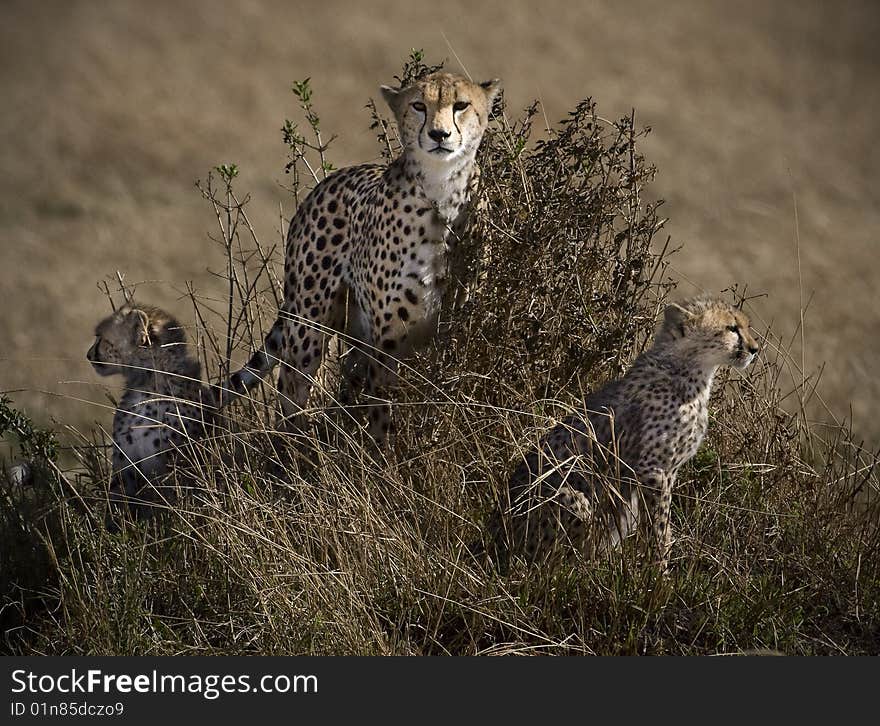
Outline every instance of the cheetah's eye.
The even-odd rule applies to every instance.
[[[424,103],[417,101],[411,104],[412,108],[418,112],[423,113],[426,111],[426,107]]]
[[[458,101],[453,104],[453,111],[456,112],[462,111],[470,106],[470,102],[464,101]]]
[[[730,325],[726,327],[727,331],[733,332],[739,334],[739,327],[736,325]]]

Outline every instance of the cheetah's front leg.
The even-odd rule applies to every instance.
[[[368,364],[365,385],[365,392],[370,399],[368,418],[368,431],[377,447],[381,448],[387,439],[391,426],[391,407],[390,402],[387,398],[389,388],[396,384],[399,364],[398,359],[391,355],[374,351]],[[390,344],[386,341],[382,349],[389,349]]]

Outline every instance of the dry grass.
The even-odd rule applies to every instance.
[[[504,490],[512,465],[546,428],[577,406],[583,392],[619,373],[645,342],[671,283],[657,206],[645,201],[653,170],[640,155],[641,133],[630,117],[604,122],[586,101],[542,144],[529,140],[533,108],[516,121],[497,116],[482,151],[487,205],[470,239],[474,265],[464,271],[468,300],[447,311],[435,348],[407,363],[395,409],[396,434],[390,451],[376,459],[365,453],[357,427],[338,409],[315,406],[314,430],[297,435],[274,431],[272,385],[255,399],[234,404],[209,438],[186,451],[181,503],[147,525],[129,526],[113,536],[102,527],[106,476],[106,453],[78,431],[80,465],[62,473],[52,466],[51,441],[3,404],[2,428],[17,431],[37,472],[34,486],[7,484],[0,491],[0,539],[9,556],[0,578],[0,620],[6,652],[85,654],[286,654],[727,653],[770,649],[790,653],[876,653],[880,644],[880,571],[876,457],[856,446],[846,428],[811,426],[804,414],[811,395],[785,344],[768,328],[760,362],[745,375],[718,381],[706,443],[681,476],[672,516],[676,532],[671,575],[664,579],[629,550],[598,561],[550,570],[516,563],[502,575],[467,553]],[[261,245],[229,171],[202,187],[218,222],[216,268],[227,263],[227,299],[194,299],[195,336],[212,371],[224,370],[238,344],[250,345],[276,313],[272,245]],[[785,399],[797,401],[794,415],[783,410]],[[318,403],[333,402],[331,386]]]

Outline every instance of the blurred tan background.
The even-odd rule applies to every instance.
[[[593,95],[606,118],[630,113],[655,130],[643,150],[661,170],[652,192],[667,200],[668,232],[683,248],[671,261],[683,294],[747,283],[750,291],[768,293],[753,305],[782,334],[796,333],[801,298],[812,301],[806,315],[806,365],[811,372],[827,361],[820,390],[837,416],[854,415],[856,428],[871,444],[880,441],[878,362],[880,323],[878,280],[880,80],[880,8],[871,2],[573,2],[509,0],[505,2],[278,2],[271,0],[232,2],[6,2],[0,32],[0,300],[0,387],[35,416],[83,426],[110,419],[109,411],[77,399],[104,400],[101,385],[84,360],[95,322],[110,309],[96,282],[118,269],[139,286],[140,299],[165,305],[191,323],[191,308],[181,295],[190,279],[202,294],[222,295],[221,286],[207,269],[222,270],[221,252],[208,238],[216,222],[192,183],[217,163],[234,162],[243,170],[237,187],[252,194],[251,216],[263,241],[277,241],[279,202],[290,203],[279,183],[286,158],[279,130],[285,117],[298,119],[290,82],[311,76],[325,130],[339,134],[330,154],[337,166],[374,159],[377,149],[364,105],[380,83],[389,83],[412,46],[458,70],[460,61],[478,79],[502,76],[511,114],[538,97],[553,122],[584,96]],[[802,289],[797,264],[795,197],[800,245]]]

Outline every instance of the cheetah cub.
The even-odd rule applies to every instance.
[[[369,164],[341,169],[320,182],[301,204],[290,224],[286,242],[284,298],[279,315],[261,349],[220,388],[221,403],[256,386],[281,360],[278,389],[283,416],[294,417],[304,408],[330,335],[341,330],[360,343],[349,358],[361,363],[347,367],[350,379],[354,370],[365,367],[364,391],[373,398],[395,382],[399,359],[430,339],[435,330],[458,240],[467,223],[479,173],[475,159],[500,83],[496,79],[480,84],[440,71],[401,89],[382,86],[382,94],[395,115],[403,149],[401,155],[388,166]],[[370,409],[368,430],[379,445],[389,430],[390,407],[386,401]]]
[[[510,519],[496,514],[489,531],[502,562],[511,549],[534,561],[546,561],[553,552],[572,547],[589,556],[615,547],[638,526],[645,532],[645,541],[659,566],[666,571],[671,541],[669,520],[672,491],[679,468],[696,454],[707,427],[709,397],[714,376],[720,365],[746,369],[759,350],[745,314],[724,302],[707,296],[668,306],[652,347],[637,358],[623,377],[586,397],[583,414],[570,417],[546,434],[537,450],[530,452],[516,469],[509,484]]]
[[[172,453],[188,441],[203,436],[206,419],[211,413],[202,404],[209,394],[200,382],[200,363],[189,354],[184,329],[172,316],[159,308],[127,304],[99,323],[95,332],[95,341],[86,356],[98,374],[104,376],[119,374],[125,378],[124,392],[115,412],[113,426],[112,476],[110,486],[110,502],[117,515],[126,509],[137,519],[148,518],[153,506],[170,500],[170,492],[158,485],[170,470]]]

